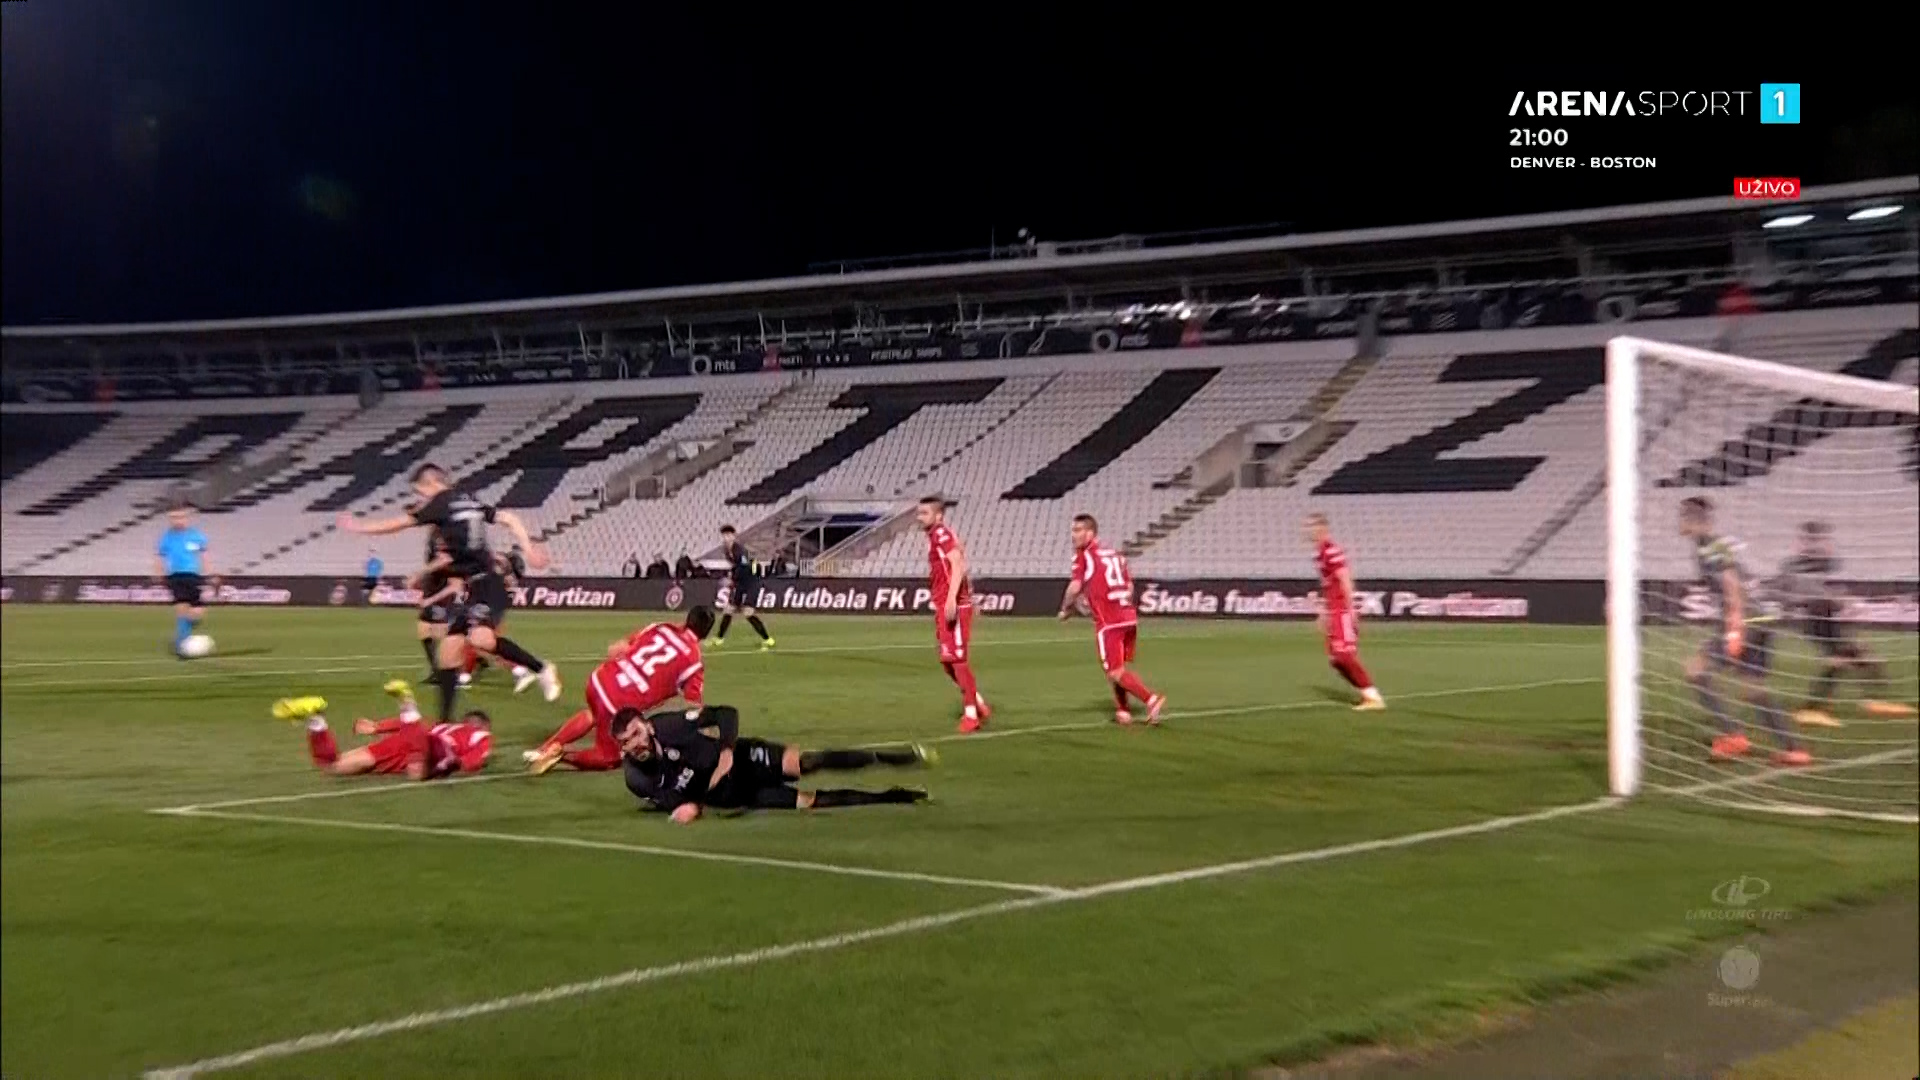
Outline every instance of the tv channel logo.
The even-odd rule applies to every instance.
[[[1762,83],[1760,89],[1762,124],[1800,124],[1800,83]]]

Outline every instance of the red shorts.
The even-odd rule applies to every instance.
[[[611,725],[617,710],[609,712],[612,702],[601,692],[596,673],[589,676],[589,685],[585,698],[594,723],[592,734],[595,748],[605,753],[621,754],[619,745],[612,735]]]
[[[1328,652],[1331,657],[1338,658],[1351,657],[1357,653],[1357,619],[1351,610],[1328,612],[1326,618],[1326,635]]]
[[[1109,673],[1117,673],[1134,660],[1137,641],[1137,624],[1121,624],[1101,628],[1096,631],[1096,644],[1103,668]]]
[[[426,723],[414,722],[405,725],[397,731],[376,740],[365,747],[374,758],[373,772],[379,774],[396,774],[405,772],[410,762],[425,762],[429,751],[429,732]]]
[[[967,661],[972,639],[973,606],[969,603],[965,603],[958,607],[958,621],[950,627],[940,612],[935,611],[936,635],[941,663],[963,663]]]

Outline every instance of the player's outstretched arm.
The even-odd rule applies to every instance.
[[[359,535],[374,536],[396,534],[419,524],[412,516],[406,515],[369,522],[363,521],[346,512],[342,512],[337,519],[337,527],[342,531]]]
[[[525,553],[528,566],[533,569],[545,569],[550,564],[544,545],[539,544],[532,538],[523,521],[517,514],[511,511],[496,511],[493,520],[509,531]]]
[[[731,746],[737,741],[739,722],[737,708],[721,705],[703,707],[696,725],[702,730],[711,729],[718,731],[718,739],[723,746]]]
[[[1061,621],[1068,621],[1072,616],[1075,604],[1082,591],[1082,585],[1078,579],[1070,580],[1064,592],[1060,610],[1058,616]]]

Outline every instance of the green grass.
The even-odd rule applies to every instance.
[[[1773,883],[1767,906],[1817,906],[1920,878],[1911,827],[1741,816],[1656,799],[1488,832],[1100,894],[1061,896],[496,839],[147,814],[153,808],[382,786],[383,780],[334,781],[310,768],[300,731],[265,718],[270,699],[297,691],[328,695],[337,721],[381,710],[380,679],[420,667],[405,612],[218,610],[209,624],[222,656],[187,666],[161,655],[171,617],[159,611],[15,608],[4,611],[3,841],[4,995],[0,1063],[8,1077],[129,1076],[278,1041],[657,966],[756,950],[993,905],[965,919],[849,945],[704,971],[256,1062],[232,1076],[1146,1076],[1222,1072],[1375,1039],[1416,1039],[1488,1010],[1619,979],[1741,924],[1694,918],[1719,882],[1748,873]],[[1394,705],[1385,715],[1349,713],[1310,626],[1155,622],[1143,628],[1140,670],[1174,702],[1162,731],[1114,729],[1088,626],[996,618],[981,625],[977,666],[1000,732],[1050,727],[1021,737],[944,742],[931,806],[711,819],[685,829],[640,813],[612,775],[424,786],[237,808],[243,813],[683,849],[1069,889],[1434,830],[1600,799],[1606,792],[1602,643],[1597,629],[1373,626],[1365,655]],[[741,706],[749,733],[810,746],[949,736],[958,710],[922,620],[773,618],[782,651],[760,656],[741,637],[709,660],[709,698]],[[629,616],[517,614],[515,637],[562,662],[569,689],[560,705],[509,695],[497,680],[472,696],[497,716],[496,773],[571,713],[592,658],[636,620]]]

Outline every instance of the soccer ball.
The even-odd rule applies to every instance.
[[[212,653],[214,649],[214,642],[209,636],[202,634],[194,634],[182,641],[179,648],[180,655],[187,658],[202,658]]]

